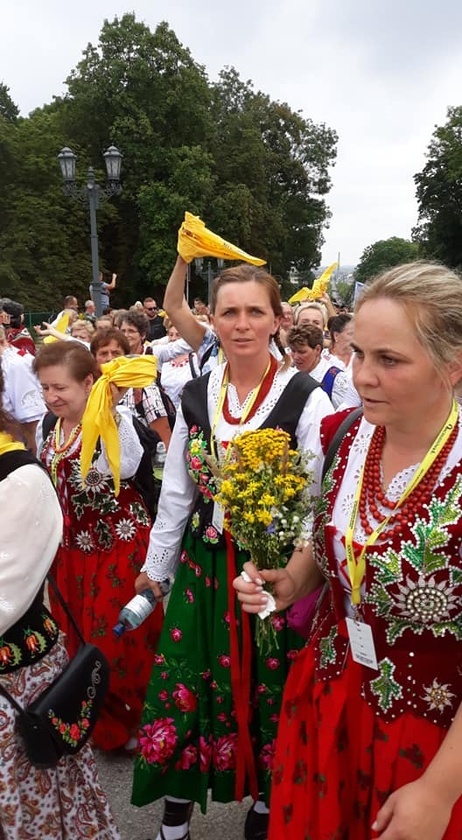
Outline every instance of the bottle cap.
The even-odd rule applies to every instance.
[[[126,627],[123,622],[118,622],[113,628],[113,632],[117,638],[120,638],[124,633],[126,629]]]

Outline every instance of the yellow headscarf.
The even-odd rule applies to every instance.
[[[104,445],[109,467],[114,480],[115,491],[116,497],[120,489],[120,443],[116,424],[112,411],[113,405],[112,400],[111,383],[120,388],[142,388],[152,384],[156,374],[157,365],[156,357],[149,355],[130,358],[121,356],[101,366],[102,376],[93,384],[82,420],[82,445],[80,463],[82,477],[85,478],[89,470],[99,436]]]
[[[266,261],[252,256],[206,228],[204,223],[200,218],[185,211],[185,218],[179,230],[177,247],[178,253],[188,264],[195,258],[208,256],[230,260],[241,260],[257,266],[264,265]]]
[[[16,450],[25,450],[25,446],[21,443],[13,438],[11,435],[4,431],[0,431],[0,456],[8,452]]]

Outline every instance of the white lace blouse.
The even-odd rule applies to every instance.
[[[51,482],[40,465],[28,464],[16,469],[0,483],[0,527],[1,537],[0,560],[0,636],[16,623],[31,605],[40,589],[53,560],[62,536],[62,515],[59,503]]]
[[[163,473],[163,482],[157,517],[152,529],[146,560],[142,568],[152,580],[163,580],[175,571],[185,526],[196,501],[198,489],[186,470],[186,455],[188,440],[188,429],[181,408],[178,412]],[[308,398],[296,430],[296,435],[300,449],[312,453],[314,457],[308,461],[308,469],[317,477],[321,473],[317,466],[323,457],[319,437],[319,428],[322,417],[334,412],[326,393],[317,387]],[[220,415],[214,435],[218,441],[228,441],[245,431],[259,428],[276,404],[285,387],[296,372],[293,368],[277,372],[271,390],[252,418],[241,425],[231,425]],[[224,366],[220,365],[211,371],[208,389],[208,416],[212,425],[219,398]],[[234,417],[240,417],[246,406],[246,401],[240,405],[236,389],[231,383],[228,387],[228,404],[230,412]],[[310,490],[312,495],[319,493],[319,478],[313,480]]]

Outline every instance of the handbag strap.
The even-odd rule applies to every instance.
[[[49,572],[47,578],[47,579],[53,590],[62,608],[66,614],[76,633],[82,645],[86,643],[81,631],[78,625],[74,616],[62,595],[54,578]]]
[[[323,481],[331,465],[345,435],[348,430],[363,412],[362,406],[350,412],[341,422],[328,446],[324,459],[321,482]]]

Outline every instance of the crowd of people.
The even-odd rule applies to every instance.
[[[0,836],[6,838],[118,838],[118,832],[98,780],[91,749],[122,750],[134,759],[132,802],[139,807],[163,797],[165,807],[156,840],[187,840],[194,802],[206,811],[208,795],[222,804],[251,795],[244,840],[373,840],[459,840],[462,835],[460,712],[462,661],[460,470],[462,439],[457,389],[462,379],[462,309],[459,277],[444,267],[420,261],[388,270],[366,286],[352,313],[339,310],[327,296],[293,305],[282,300],[277,282],[265,269],[244,263],[224,269],[213,282],[210,301],[185,300],[186,261],[178,254],[160,310],[153,296],[118,311],[109,305],[117,274],[104,286],[105,315],[96,319],[92,298],[79,315],[76,296],[69,294],[55,320],[37,325],[33,337],[25,327],[21,303],[0,299],[0,459],[10,449],[29,450],[38,460],[0,476],[5,549],[0,556],[0,682],[24,705],[53,680],[76,649],[68,618],[51,592],[44,601],[44,581],[50,568],[86,639],[100,646],[110,665],[110,688],[90,746],[59,764],[57,774],[28,766],[13,710],[0,693]],[[307,487],[303,524],[305,539],[283,547],[280,568],[256,567],[246,549],[231,536],[229,514],[216,500],[220,473],[236,436],[261,430],[283,430],[305,466]],[[94,385],[125,357],[155,360],[150,384],[110,385],[109,409],[116,433],[120,469],[116,478],[103,440],[98,438],[88,471],[81,468],[84,420]],[[161,603],[166,579],[171,586],[166,613],[159,607],[133,632],[116,639],[112,631],[121,609],[135,594],[148,591]],[[165,451],[160,497],[152,511],[136,478],[147,449],[150,474]],[[290,620],[290,609],[310,601],[310,632],[297,634]],[[266,612],[274,632],[265,649],[255,642],[256,615]],[[27,642],[31,627],[48,641],[36,651]],[[17,527],[28,505],[33,512],[30,528]],[[43,831],[53,812],[53,831]],[[21,646],[22,657],[7,655]]]

